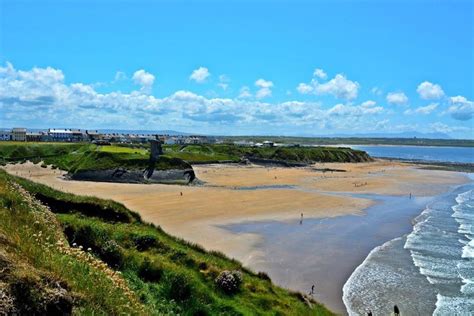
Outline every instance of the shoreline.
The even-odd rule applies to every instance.
[[[466,177],[459,173],[418,169],[412,165],[396,162],[378,160],[374,162],[351,164],[335,164],[331,163],[317,164],[318,168],[342,169],[347,172],[328,172],[316,171],[310,168],[293,168],[267,167],[251,165],[205,165],[195,166],[196,174],[205,184],[198,186],[186,186],[151,184],[127,184],[72,181],[62,179],[63,171],[53,170],[28,163],[21,165],[9,165],[3,168],[9,172],[53,187],[60,190],[81,195],[91,195],[107,199],[112,199],[139,213],[145,221],[159,225],[167,232],[183,239],[200,244],[206,249],[220,251],[248,266],[257,258],[261,257],[264,240],[260,232],[233,233],[225,227],[235,225],[243,225],[247,223],[272,221],[285,224],[298,222],[301,212],[306,220],[320,220],[352,215],[367,215],[366,210],[377,205],[375,200],[365,197],[346,196],[349,194],[368,194],[391,195],[401,197],[412,193],[416,196],[436,195],[445,191],[449,186],[466,182]]]

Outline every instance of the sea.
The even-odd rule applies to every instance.
[[[459,186],[429,202],[413,221],[413,227],[411,232],[388,241],[374,248],[348,279],[343,288],[343,301],[349,315],[365,315],[370,311],[375,315],[389,315],[396,304],[403,315],[474,315],[474,174],[466,174],[472,180],[464,185]],[[388,146],[353,146],[367,151],[373,156],[462,163],[474,163],[474,153],[472,148]]]
[[[346,145],[349,147],[366,151],[371,157],[386,158],[391,158],[422,161],[435,162],[469,163],[474,163],[474,147],[453,147],[431,146],[403,146],[381,145]]]

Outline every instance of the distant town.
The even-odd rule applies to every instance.
[[[118,143],[146,143],[150,140],[159,140],[164,144],[205,144],[216,143],[216,138],[214,137],[195,135],[170,135],[148,134],[118,133],[103,133],[96,130],[66,129],[60,129],[52,128],[42,131],[30,131],[26,128],[13,128],[10,130],[4,130],[0,131],[0,141],[39,142],[71,142]]]
[[[135,144],[146,143],[151,140],[159,140],[162,144],[169,145],[212,144],[221,143],[225,140],[214,136],[192,135],[176,135],[145,133],[140,134],[130,133],[106,133],[95,130],[69,129],[60,129],[52,128],[42,131],[30,131],[26,128],[13,128],[10,130],[0,130],[0,141],[33,142],[90,142],[95,144],[104,145],[112,143]],[[236,140],[231,143],[242,146],[261,147],[287,146],[290,144],[280,144],[267,140],[260,142],[256,142],[244,140]]]

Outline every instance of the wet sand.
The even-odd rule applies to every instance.
[[[372,249],[388,241],[413,231],[411,220],[418,215],[432,198],[428,197],[410,198],[406,196],[395,196],[371,195],[366,197],[376,200],[376,204],[368,208],[365,216],[349,215],[329,218],[315,219],[304,219],[302,223],[298,221],[286,223],[276,221],[244,223],[225,227],[236,234],[245,233],[257,233],[263,237],[259,247],[261,251],[259,257],[252,262],[252,266],[257,270],[266,271],[273,281],[308,294],[312,286],[315,285],[314,299],[323,302],[332,310],[341,314],[345,314],[345,307],[342,300],[342,290],[343,286],[356,267],[360,265]]]
[[[265,255],[265,236],[260,230],[232,232],[228,226],[250,222],[274,222],[297,223],[302,212],[305,219],[328,218],[350,214],[363,215],[365,209],[375,204],[374,200],[366,196],[350,196],[342,193],[364,193],[406,196],[411,193],[415,196],[427,196],[439,194],[452,185],[464,183],[468,180],[461,174],[443,171],[423,170],[407,164],[379,160],[371,163],[349,164],[318,164],[317,168],[342,169],[346,172],[322,172],[307,168],[290,168],[230,165],[206,165],[194,167],[198,178],[206,183],[202,186],[194,186],[98,183],[81,181],[67,181],[62,178],[63,172],[28,163],[21,165],[9,165],[5,169],[9,172],[67,192],[115,200],[140,214],[144,220],[161,226],[165,231],[213,250],[219,250],[250,267],[258,270],[266,268],[260,264]],[[307,284],[301,280],[301,273],[294,269],[293,277],[275,279],[280,285],[303,290]],[[331,245],[332,239],[328,238],[324,243],[328,251],[339,251],[336,245]],[[339,301],[340,297],[323,298],[323,302]],[[291,264],[291,252],[281,259]],[[348,227],[334,228],[333,233],[337,234]],[[331,284],[332,273],[326,276],[326,284]],[[338,275],[338,265],[334,265],[334,274]]]

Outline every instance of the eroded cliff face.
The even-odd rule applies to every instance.
[[[69,178],[73,180],[107,182],[128,183],[153,183],[176,184],[191,184],[196,178],[193,168],[185,169],[178,169],[158,170],[154,169],[136,170],[130,170],[123,168],[115,168],[117,169],[91,170],[79,171],[73,174],[68,175]]]

